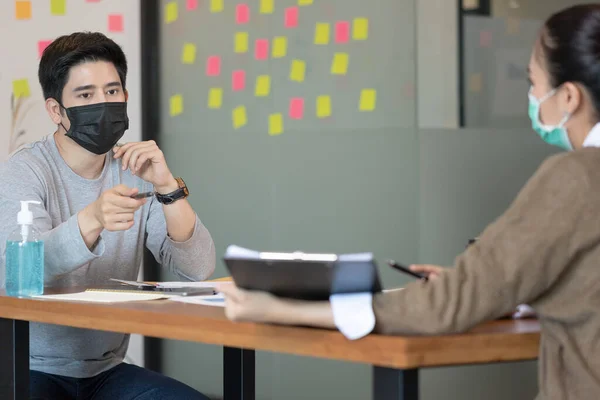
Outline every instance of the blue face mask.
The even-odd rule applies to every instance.
[[[573,150],[565,125],[571,116],[568,112],[558,125],[544,125],[540,119],[540,107],[544,101],[546,101],[556,93],[556,89],[554,89],[539,100],[532,94],[530,88],[529,93],[529,117],[531,120],[531,126],[543,140],[547,143],[565,150]]]
[[[556,88],[538,100],[529,90],[529,116],[532,123],[532,127],[544,141],[551,145],[557,146],[565,150],[573,150],[572,146],[566,130],[564,126],[571,116],[567,113],[558,125],[546,125],[541,122],[540,117],[540,108],[541,104],[556,93]]]

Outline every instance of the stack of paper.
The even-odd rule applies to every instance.
[[[92,302],[99,303],[115,303],[120,302],[143,301],[163,299],[166,299],[170,297],[162,294],[136,293],[126,293],[93,291],[95,292],[85,292],[65,294],[45,295],[33,296],[34,298],[47,300],[66,301]]]

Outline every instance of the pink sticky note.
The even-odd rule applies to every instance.
[[[293,98],[290,100],[289,111],[289,115],[291,119],[301,119],[303,118],[304,110],[304,99],[302,98]]]
[[[218,76],[220,75],[221,65],[221,58],[218,56],[210,56],[207,60],[206,72],[207,76]]]
[[[267,39],[257,39],[255,43],[255,56],[256,60],[264,60],[268,59],[269,51],[269,40]]]
[[[481,31],[480,34],[480,46],[483,47],[488,47],[491,45],[492,37],[492,33],[489,31]]]
[[[237,24],[245,24],[249,22],[250,18],[250,9],[248,5],[246,4],[238,4],[236,7],[236,20]]]
[[[232,74],[232,90],[235,91],[240,91],[245,89],[246,74],[244,70],[235,70]]]
[[[298,23],[299,8],[297,7],[290,7],[285,10],[285,21],[284,23],[286,28],[290,28],[297,27]]]
[[[124,26],[123,15],[119,14],[112,14],[108,16],[108,28],[109,32],[123,32],[124,28]]]
[[[188,10],[194,10],[198,8],[198,0],[187,0],[187,5],[186,3],[187,9]]]
[[[349,41],[350,37],[350,22],[348,21],[340,21],[336,23],[335,30],[335,39],[337,43],[346,43]]]
[[[41,40],[39,41],[38,42],[38,54],[41,59],[41,57],[42,55],[47,46],[51,44],[52,40]]]

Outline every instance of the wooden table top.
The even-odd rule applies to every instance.
[[[403,369],[449,365],[457,365],[537,359],[538,354],[540,326],[537,320],[500,320],[486,323],[465,334],[431,337],[394,337],[373,334],[356,341],[348,341],[339,332],[321,329],[230,322],[225,316],[222,308],[181,303],[164,300],[109,304],[66,302],[10,298],[0,291],[0,318],[13,319],[124,333],[133,333],[153,337],[205,343],[210,344],[370,364]]]

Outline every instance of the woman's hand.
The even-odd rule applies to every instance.
[[[218,290],[225,295],[225,313],[228,319],[234,321],[261,322],[259,323],[276,322],[277,308],[281,306],[281,301],[276,297],[267,292],[251,291],[241,289],[233,284],[223,284],[218,286]]]
[[[430,280],[436,279],[444,271],[444,267],[436,266],[434,265],[420,264],[418,265],[411,265],[410,268],[411,271],[425,275]]]

